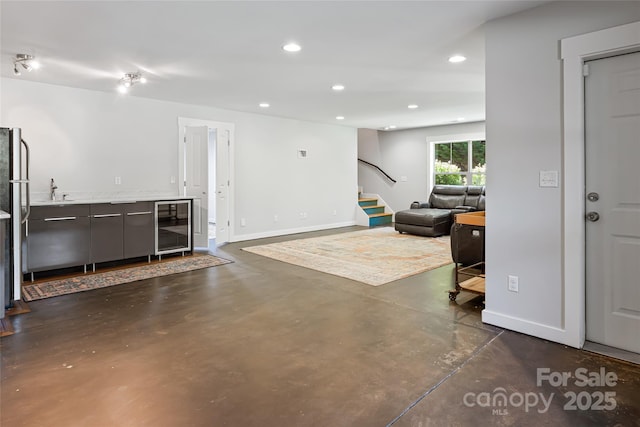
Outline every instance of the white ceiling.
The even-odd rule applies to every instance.
[[[142,71],[148,79],[148,84],[133,86],[129,95],[319,122],[375,129],[395,124],[399,129],[444,124],[462,118],[466,121],[484,121],[484,41],[483,24],[489,20],[540,5],[546,1],[254,1],[201,1],[197,2],[177,1],[4,1],[0,2],[1,26],[1,76],[115,93],[118,81],[125,72]],[[14,77],[12,60],[18,52],[35,55],[43,65],[40,70]],[[303,50],[295,54],[284,52],[280,46],[289,41],[297,41]],[[469,60],[458,65],[446,61],[451,54],[464,54]],[[329,88],[336,83],[344,84],[347,88],[338,94]],[[259,108],[259,102],[271,103],[270,109]],[[409,111],[408,104],[418,104],[419,108]]]

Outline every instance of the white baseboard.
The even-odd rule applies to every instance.
[[[237,242],[257,239],[302,233],[306,232],[319,231],[356,225],[356,221],[346,221],[346,222],[305,227],[292,229],[276,230],[258,233],[242,235],[234,235],[230,242]]]
[[[577,348],[581,348],[583,343],[578,342],[570,335],[566,329],[551,326],[519,318],[498,313],[486,309],[482,311],[482,321],[488,324],[518,332]]]

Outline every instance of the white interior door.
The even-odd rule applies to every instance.
[[[585,79],[586,165],[586,258],[586,340],[630,351],[640,353],[640,177],[638,173],[640,162],[640,52],[588,62],[588,75]]]
[[[230,145],[231,129],[227,127],[217,127],[216,160],[216,236],[216,246],[230,241],[230,204],[229,200],[230,182]]]
[[[193,198],[193,231],[194,247],[208,247],[208,135],[209,131],[207,126],[187,126],[185,130],[184,147],[185,172],[184,183],[186,196]]]

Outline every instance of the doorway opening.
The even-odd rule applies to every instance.
[[[179,118],[179,175],[180,179],[179,188],[180,196],[193,199],[193,239],[195,248],[215,250],[216,247],[231,241],[230,219],[233,205],[231,187],[232,163],[232,152],[234,133],[234,124],[228,123],[186,118]]]

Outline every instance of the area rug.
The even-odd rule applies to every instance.
[[[420,273],[452,263],[449,236],[433,238],[398,233],[391,226],[358,231],[243,248],[246,251],[281,261],[358,281],[373,286],[377,286]]]
[[[96,273],[91,273],[73,277],[25,285],[22,289],[24,300],[31,301],[63,295],[133,282],[141,280],[200,269],[218,266],[233,262],[212,255],[196,253],[192,255],[169,260],[157,261],[141,266],[136,266]]]

